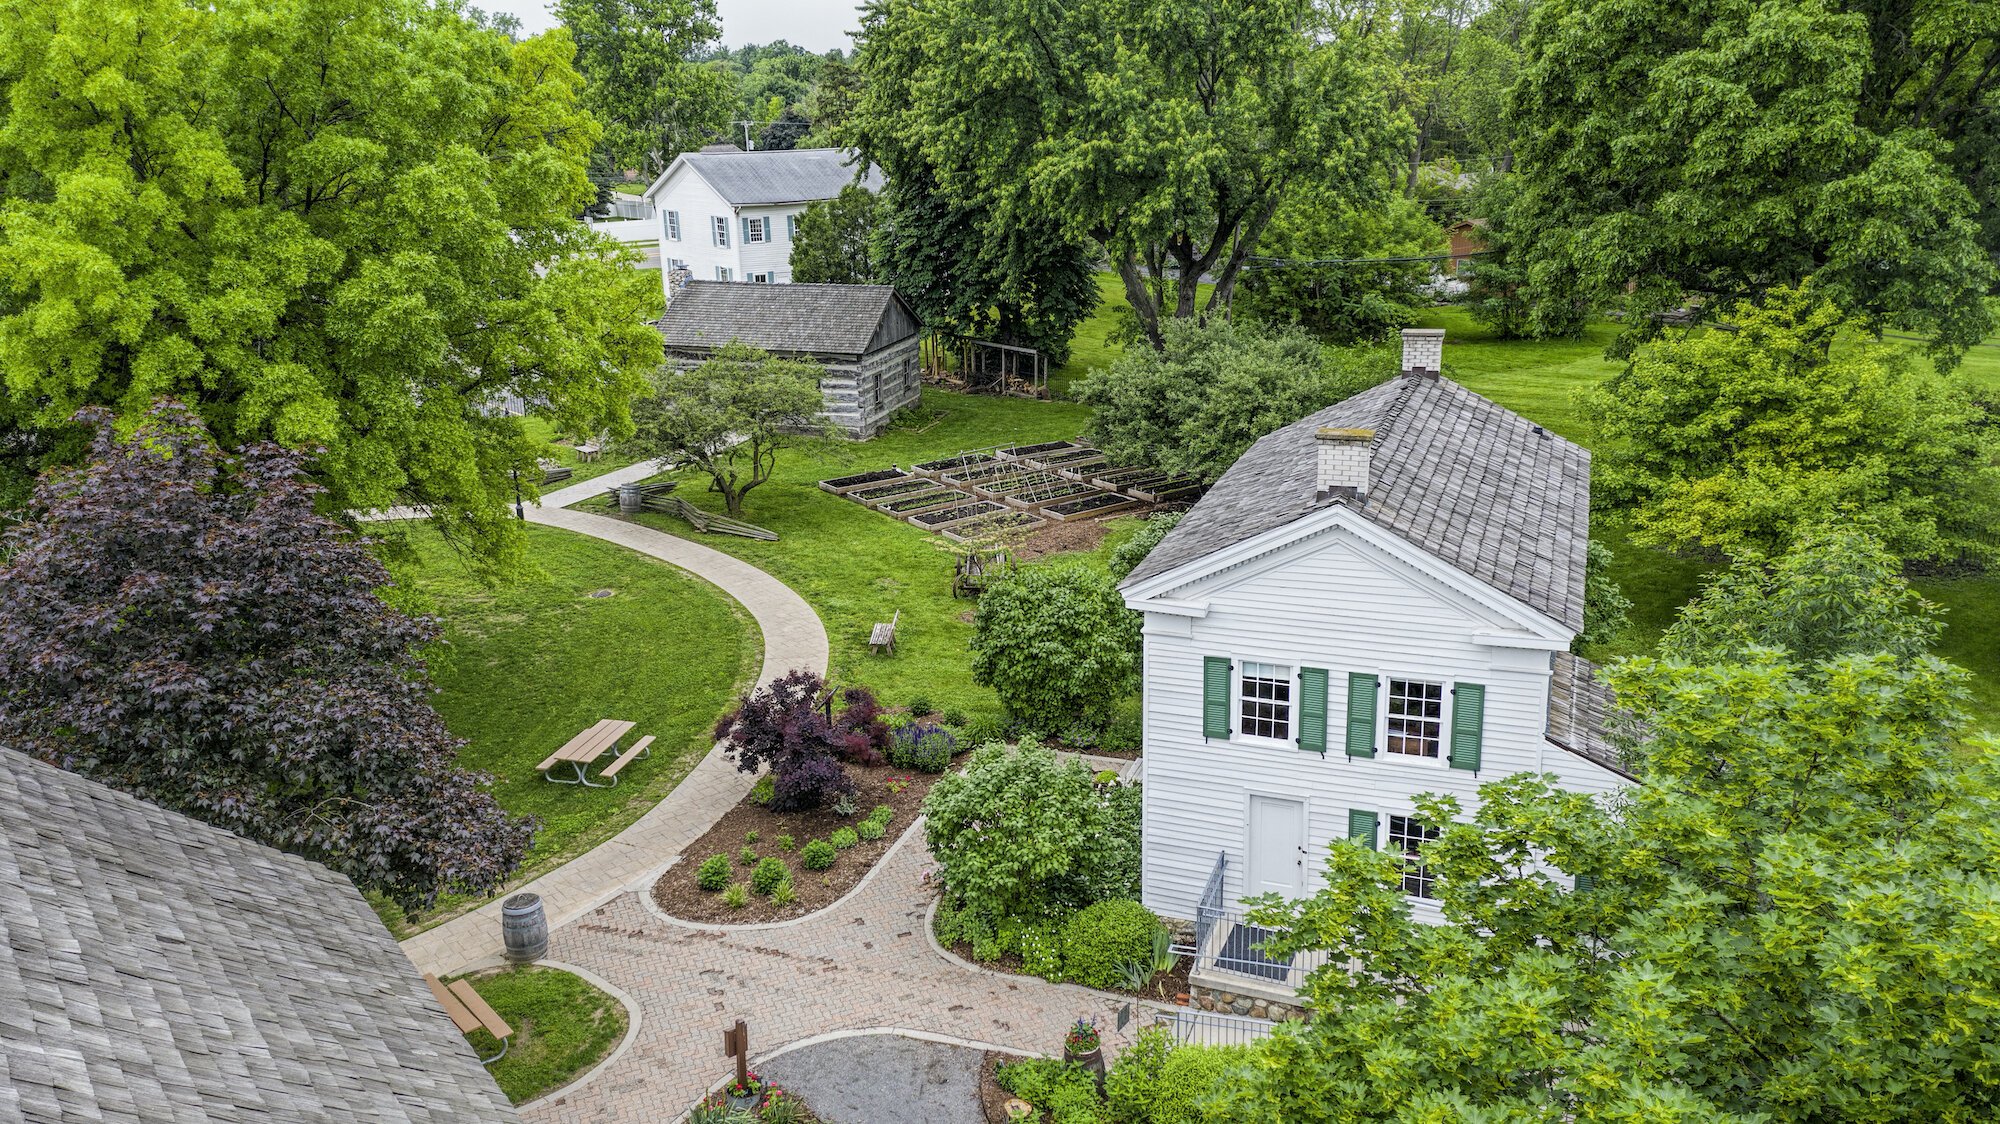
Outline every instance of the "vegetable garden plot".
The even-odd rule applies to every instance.
[[[1003,505],[989,501],[981,500],[970,503],[921,513],[912,517],[912,522],[932,528],[936,528],[1007,510]]]
[[[1093,518],[1137,507],[1141,502],[1129,497],[1113,493],[1093,492],[1087,495],[1046,506],[1041,509],[1041,514],[1049,518],[1060,520],[1083,518]]]
[[[1036,458],[1040,460],[1039,455],[1074,449],[1078,447],[1075,443],[1067,441],[1052,441],[1033,445],[1004,447],[996,451],[995,455],[1002,458]]]
[[[872,472],[851,475],[820,481],[820,488],[838,494],[869,485],[907,477],[906,473],[896,467]]]
[[[944,472],[992,462],[995,458],[991,454],[981,453],[964,453],[956,456],[937,459],[915,465],[916,469],[928,472]]]
[[[1025,512],[1014,511],[1001,514],[975,518],[939,531],[946,537],[959,542],[968,542],[1004,529],[1031,529],[1044,524],[1044,520]]]
[[[870,505],[900,495],[907,495],[920,490],[932,489],[938,486],[935,481],[921,478],[906,478],[900,481],[850,490],[846,493],[847,497]]]
[[[964,503],[969,497],[955,489],[939,489],[890,500],[878,505],[878,510],[899,515],[904,515],[944,505]]]

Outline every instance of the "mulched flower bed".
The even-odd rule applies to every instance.
[[[1172,970],[1155,976],[1143,991],[1136,992],[1123,987],[1098,989],[1158,1004],[1175,1004],[1177,995],[1190,993],[1189,977],[1191,958],[1181,955]],[[996,971],[1023,976],[1032,976],[1024,970],[1022,960],[1018,955],[1008,954],[988,963],[974,959],[971,943],[961,942],[947,946],[952,953],[968,963]]]
[[[987,1124],[1010,1124],[1005,1107],[1015,1097],[999,1085],[997,1078],[997,1068],[1003,1063],[1021,1060],[1014,1055],[989,1050],[984,1054],[979,1083],[979,1093],[982,1111]]]
[[[936,775],[884,766],[866,767],[850,765],[844,767],[856,784],[854,816],[842,817],[830,807],[801,812],[776,813],[745,798],[683,852],[683,857],[654,884],[653,899],[670,916],[689,921],[720,924],[755,924],[799,917],[831,904],[855,886],[916,818]],[[751,893],[747,905],[733,909],[724,902],[724,893],[703,891],[696,883],[697,869],[714,853],[731,857],[733,882],[748,882],[754,864],[742,865],[737,857],[747,845],[760,857],[779,856],[791,870],[795,901],[785,906],[775,905],[770,898]],[[882,837],[839,852],[832,867],[823,871],[805,870],[798,854],[812,840],[827,840],[840,827],[853,827],[881,803],[896,809]],[[790,834],[795,842],[789,853],[779,848],[779,836]],[[891,780],[908,779],[899,793],[890,791]],[[747,832],[757,832],[755,843],[746,843]]]

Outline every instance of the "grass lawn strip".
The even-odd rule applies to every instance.
[[[591,461],[583,461],[573,446],[555,441],[557,436],[546,419],[530,415],[521,419],[530,439],[548,444],[548,448],[540,454],[540,458],[554,461],[570,469],[572,474],[567,478],[542,487],[542,492],[571,486],[634,463],[639,459],[636,455],[608,448]]]
[[[713,722],[755,678],[763,647],[755,622],[735,601],[708,583],[666,563],[594,539],[551,528],[528,526],[529,556],[537,570],[490,587],[480,583],[425,524],[403,524],[421,567],[405,575],[444,622],[444,643],[430,658],[437,707],[450,730],[467,741],[459,762],[494,777],[493,792],[509,812],[540,816],[543,825],[514,884],[523,883],[614,835],[663,798],[710,748]],[[545,782],[534,766],[577,733],[607,716],[637,723],[622,746],[647,733],[656,736],[649,756],[625,767],[615,788],[593,789]],[[448,896],[420,918],[424,928],[478,903],[473,898]],[[408,918],[388,917],[400,937],[417,931]]]
[[[776,813],[745,798],[684,850],[682,858],[655,883],[652,900],[671,917],[704,924],[759,924],[801,917],[834,903],[856,885],[920,814],[922,802],[937,776],[909,770],[847,765],[846,772],[856,781],[855,814],[844,818],[828,807],[804,812]],[[730,857],[732,883],[747,883],[756,864],[739,861],[746,846],[761,860],[775,855],[789,867],[796,901],[783,907],[768,898],[751,892],[747,905],[736,909],[725,904],[723,892],[702,891],[696,882],[699,866],[716,853]],[[841,828],[853,829],[876,807],[885,803],[896,810],[883,835],[837,852],[833,866],[823,871],[806,870],[801,862],[801,851],[813,840],[829,840]],[[792,836],[791,850],[780,849],[780,836]],[[902,781],[899,791],[891,791],[892,782]]]
[[[520,1104],[571,1083],[610,1054],[626,1034],[628,1017],[622,1003],[574,974],[550,967],[522,966],[467,976],[475,990],[515,1031],[505,1056],[487,1068],[511,1103]],[[499,1043],[481,1029],[466,1035],[483,1058],[499,1051]]]

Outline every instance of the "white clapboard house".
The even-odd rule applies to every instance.
[[[1570,789],[1602,794],[1630,782],[1602,729],[1607,691],[1568,649],[1583,622],[1589,495],[1588,452],[1440,375],[1442,330],[1407,330],[1400,376],[1263,437],[1242,456],[1121,586],[1127,604],[1144,615],[1144,904],[1164,916],[1197,922],[1198,990],[1233,994],[1238,1013],[1288,999],[1308,965],[1270,962],[1256,950],[1258,931],[1232,923],[1242,897],[1270,892],[1300,898],[1318,888],[1326,846],[1340,837],[1411,855],[1425,835],[1412,813],[1419,793],[1455,794],[1470,811],[1479,785],[1522,771],[1553,773]],[[1412,860],[1403,880],[1419,917],[1437,918],[1429,875]]]
[[[872,190],[880,190],[883,177],[872,165],[863,174],[854,151],[841,149],[740,150],[724,144],[678,155],[642,196],[657,227],[660,262],[669,281],[676,271],[695,281],[788,283],[791,279],[790,256],[799,218],[809,203],[832,198],[856,178]]]

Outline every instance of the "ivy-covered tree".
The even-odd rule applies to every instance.
[[[1626,349],[1661,329],[1655,315],[1692,301],[1709,314],[1813,277],[1824,295],[1875,329],[1892,325],[1930,335],[1941,358],[1952,360],[1993,328],[1985,305],[2000,248],[2000,129],[2000,27],[1983,6],[1948,0],[1882,4],[1861,0],[1544,0],[1537,9],[1511,103],[1519,181],[1507,213],[1523,283],[1531,295],[1528,331],[1570,324],[1574,308],[1628,300]]]
[[[729,515],[741,516],[745,495],[772,477],[780,451],[834,434],[823,414],[824,400],[818,384],[822,369],[813,362],[780,358],[732,340],[704,362],[691,368],[669,367],[655,377],[654,393],[633,403],[635,449],[697,468],[710,476],[711,490],[723,496]]]
[[[870,255],[878,203],[876,194],[860,184],[848,183],[834,198],[811,202],[800,216],[790,256],[793,282],[799,283],[871,284],[879,281]]]
[[[0,307],[0,450],[36,449],[44,464],[75,463],[88,438],[71,420],[81,406],[109,405],[130,425],[159,396],[175,396],[197,410],[225,448],[262,440],[323,451],[311,461],[329,512],[424,504],[439,527],[491,561],[519,547],[510,469],[531,475],[537,450],[515,418],[489,417],[484,404],[504,392],[524,397],[563,431],[624,430],[628,398],[661,355],[658,334],[644,320],[658,290],[574,219],[595,192],[584,171],[599,129],[580,105],[569,34],[561,29],[520,42],[463,18],[453,7],[410,0],[228,0],[192,5],[173,0],[21,0],[0,9]]]
[[[1058,735],[1074,725],[1100,729],[1112,719],[1120,702],[1138,686],[1140,640],[1138,615],[1127,609],[1108,573],[1086,564],[1052,563],[1014,568],[983,591],[974,624],[972,673],[975,683],[994,687],[1010,717],[1032,731]]]
[[[363,541],[313,509],[320,490],[306,475],[304,455],[264,442],[225,458],[193,411],[167,401],[149,410],[122,441],[110,411],[92,408],[79,419],[96,433],[85,467],[46,474],[24,521],[7,530],[0,569],[0,742],[134,795],[321,863],[413,910],[446,890],[490,892],[519,864],[531,841],[535,821],[508,816],[476,775],[454,765],[459,746],[433,708],[419,650],[439,637],[437,621],[406,616],[380,597],[390,577]]]
[[[1079,399],[1095,408],[1089,431],[1090,439],[1116,462],[1141,464],[1211,482],[1220,477],[1257,438],[1395,375],[1395,358],[1379,348],[1329,349],[1296,329],[1266,329],[1216,320],[1205,323],[1170,322],[1163,326],[1161,348],[1128,348],[1109,366],[1093,372],[1077,389]]]
[[[1402,882],[1408,858],[1341,841],[1329,847],[1325,889],[1297,904],[1265,899],[1250,919],[1285,931],[1270,951],[1326,950],[1329,960],[1305,984],[1316,1014],[1259,1045],[1255,1060],[1214,1091],[1224,1120],[1338,1120],[1923,1121],[1988,1119],[2000,1112],[2000,1078],[1988,1063],[2000,1042],[2000,933],[1987,921],[2000,888],[2000,753],[1962,742],[1966,674],[1930,656],[1843,654],[1820,660],[1759,646],[1701,663],[1636,658],[1608,671],[1619,702],[1638,719],[1631,760],[1643,781],[1617,802],[1564,791],[1532,773],[1485,785],[1470,816],[1452,799],[1420,798],[1420,815],[1443,830],[1418,858],[1433,879],[1442,925],[1415,922]],[[1773,599],[1761,590],[1739,606],[1752,615]]]
[[[1647,346],[1589,398],[1600,436],[1598,499],[1632,508],[1634,542],[1749,559],[1784,554],[1802,529],[1838,516],[1865,525],[1902,561],[1984,560],[1994,555],[1990,529],[2000,517],[2000,476],[1984,433],[1985,417],[1961,380],[1909,359],[1903,350],[1851,338],[1857,327],[1811,287],[1773,290],[1762,305],[1741,304],[1727,315],[1732,330],[1675,335]]]

